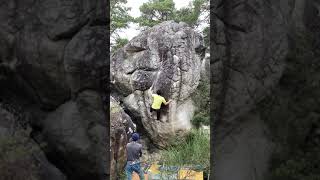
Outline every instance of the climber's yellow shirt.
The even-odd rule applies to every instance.
[[[152,108],[157,110],[160,109],[162,103],[166,103],[166,99],[165,101],[164,97],[161,96],[156,94],[152,94],[153,99]]]

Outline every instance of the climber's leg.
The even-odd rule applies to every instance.
[[[156,111],[157,113],[157,120],[160,120],[160,116],[161,112],[160,114],[160,109]]]
[[[154,111],[157,115],[157,120],[160,120],[160,113],[161,115],[160,109],[156,109],[150,108],[151,116],[153,119],[154,117]]]
[[[154,118],[154,108],[153,110],[150,106],[150,110],[151,118]]]

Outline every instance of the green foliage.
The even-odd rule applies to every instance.
[[[205,47],[209,47],[210,45],[210,27],[206,27],[205,29],[204,27],[203,33],[202,31],[204,40],[204,45]]]
[[[140,26],[149,26],[151,27],[161,22],[174,19],[175,7],[173,0],[150,0],[149,2],[145,3],[139,8],[141,13],[141,16],[136,19],[136,22],[138,22]]]
[[[119,179],[122,180],[127,180],[126,173],[125,171],[122,171],[119,176]]]
[[[208,114],[199,113],[197,114],[192,118],[191,122],[196,128],[200,128],[201,125],[210,125],[210,119]]]
[[[124,29],[129,27],[129,23],[132,22],[138,23],[142,27],[151,27],[164,21],[173,20],[177,22],[181,22],[182,21],[187,23],[191,26],[196,27],[200,24],[199,18],[202,12],[209,8],[209,0],[194,0],[190,3],[188,7],[183,8],[179,10],[176,9],[173,0],[149,0],[149,2],[144,3],[140,8],[141,16],[137,18],[134,18],[129,15],[128,12],[131,8],[125,7],[127,0],[111,0],[110,4],[111,14],[111,19],[110,30],[112,42],[111,47],[111,51],[114,52],[128,42],[126,39],[121,38],[118,34],[119,30]]]
[[[210,86],[209,82],[205,81],[200,81],[196,91],[192,94],[192,98],[195,103],[196,107],[198,107],[198,108],[197,112],[200,113],[205,114],[209,114],[210,112]]]
[[[191,95],[193,102],[194,102],[197,109],[196,108],[195,114],[191,122],[196,128],[200,127],[201,123],[203,125],[210,125],[210,86],[209,82],[205,81],[200,81],[200,82],[195,92]]]
[[[113,53],[114,52],[120,48],[121,48],[130,41],[127,40],[129,39],[123,38],[117,38],[115,41],[115,43],[112,47],[111,53],[112,52]]]
[[[173,20],[177,22],[185,22],[189,24],[191,26],[197,26],[199,23],[199,18],[204,9],[207,9],[209,4],[207,0],[194,0],[190,3],[188,7],[182,8],[179,10],[176,9],[173,0],[150,0],[149,2],[145,3],[140,7],[141,15],[141,16],[136,19],[135,22],[139,23],[140,26],[147,26],[151,27],[162,22],[170,20]]]
[[[199,18],[204,9],[206,1],[207,2],[209,1],[205,0],[193,0],[188,7],[182,8],[181,9],[176,11],[176,13],[175,20],[179,22],[185,22],[191,26],[198,26],[199,22]]]
[[[38,149],[30,144],[30,140],[29,140],[24,132],[10,137],[0,137],[0,175],[1,179],[25,180],[37,180],[38,176],[37,171],[38,171],[38,167],[32,156],[32,153],[35,153]]]
[[[115,33],[116,31],[117,30],[123,28],[128,28],[129,23],[134,19],[128,14],[128,11],[132,8],[129,8],[124,6],[127,2],[127,0],[111,0],[110,3],[110,9],[111,13],[110,14],[111,18],[110,29],[110,33],[111,35]]]
[[[128,40],[123,38],[119,37],[118,33],[120,29],[124,29],[129,27],[129,22],[133,22],[134,18],[130,16],[128,12],[132,8],[124,7],[127,2],[127,0],[111,0],[110,2],[110,6],[111,14],[110,12],[111,19],[110,28],[110,32],[112,41],[111,46],[111,51],[113,52],[120,48],[129,41]]]
[[[177,138],[172,140],[173,145],[166,150],[162,151],[161,156],[161,163],[165,165],[178,166],[201,166],[196,170],[202,170],[209,173],[210,165],[210,138],[208,133],[202,130],[197,130],[193,129],[184,139],[179,139]]]

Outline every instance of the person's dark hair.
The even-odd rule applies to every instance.
[[[162,95],[162,94],[161,90],[157,90],[156,92],[158,95]]]
[[[132,140],[134,141],[138,141],[140,137],[138,133],[133,133],[132,136]]]

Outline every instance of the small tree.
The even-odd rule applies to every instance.
[[[134,19],[128,14],[128,10],[129,12],[131,8],[126,7],[124,6],[127,2],[127,0],[111,0],[110,3],[110,8],[111,14],[110,12],[111,17],[110,32],[111,36],[118,32],[116,31],[122,28],[127,28],[129,27],[129,23]]]
[[[131,8],[127,7],[125,7],[125,5],[127,2],[127,0],[111,0],[110,2],[110,6],[111,14],[110,12],[111,18],[110,28],[111,40],[115,43],[111,43],[111,48],[113,52],[124,45],[124,42],[127,42],[127,40],[122,38],[119,36],[119,32],[121,29],[125,29],[129,27],[129,23],[133,21],[135,19],[129,15],[128,10],[129,12]]]
[[[175,19],[174,18],[175,8],[175,3],[171,0],[151,0],[148,2],[143,4],[140,8],[141,16],[136,19],[136,22],[141,26],[147,26],[151,27],[162,22]]]
[[[182,8],[179,10],[176,9],[173,0],[151,0],[148,2],[143,4],[140,8],[141,16],[136,19],[135,21],[141,26],[147,26],[151,27],[162,22],[170,20],[173,20],[177,22],[185,22],[194,27],[198,26],[200,22],[201,22],[199,18],[203,11],[209,8],[209,1],[207,0],[194,0],[190,3],[188,7]]]
[[[209,17],[205,17],[204,20],[201,20],[200,17],[202,13],[207,12],[209,0],[194,0],[188,5],[190,6],[182,8],[179,10],[177,10],[175,18],[176,21],[181,22],[185,22],[191,26],[196,27],[198,27],[200,23],[201,23],[204,21],[208,21],[209,19]],[[207,14],[209,14],[208,12]]]

